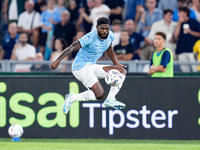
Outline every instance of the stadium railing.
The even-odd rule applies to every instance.
[[[53,62],[49,61],[21,61],[5,60],[1,60],[0,63],[0,72],[14,72],[14,66],[17,64],[30,64],[34,65],[38,64],[45,65],[49,65]],[[126,65],[129,73],[139,73],[146,72],[149,67],[150,61],[148,60],[134,60],[130,61],[120,61],[120,63]],[[200,66],[200,62],[196,61],[192,62],[186,61],[174,61],[174,71],[175,73],[179,73],[182,72],[180,68],[181,65],[187,65],[191,68],[192,66],[196,66],[196,67]],[[69,60],[71,61],[65,61],[61,62],[61,65],[66,65],[68,66],[66,72],[71,72],[71,66],[73,61]],[[112,62],[110,61],[98,61],[97,64],[101,64],[112,65]],[[191,70],[190,73],[192,73],[192,69],[189,70]]]

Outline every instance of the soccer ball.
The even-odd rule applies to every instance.
[[[119,71],[115,69],[112,69],[108,71],[106,75],[105,80],[106,84],[110,85],[111,86],[117,86],[121,83],[122,79],[122,75]]]
[[[8,135],[9,133],[10,137],[15,138],[20,138],[22,136],[23,132],[23,128],[18,124],[13,124],[15,125],[11,125],[8,130]]]

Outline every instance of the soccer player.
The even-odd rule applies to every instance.
[[[63,107],[63,114],[67,114],[69,110],[71,105],[76,101],[87,101],[100,99],[104,96],[104,92],[103,88],[98,79],[105,78],[106,72],[112,69],[117,69],[122,75],[122,82],[117,86],[111,86],[109,93],[103,104],[107,107],[112,107],[116,109],[123,109],[125,106],[125,104],[116,100],[115,97],[118,92],[122,86],[123,82],[124,82],[127,71],[125,70],[126,66],[120,64],[117,59],[114,51],[111,45],[114,39],[114,35],[109,29],[110,20],[104,17],[102,17],[97,20],[97,25],[95,30],[85,35],[81,38],[65,49],[62,53],[51,65],[52,69],[56,69],[61,61],[72,52],[79,50],[76,56],[72,66],[72,73],[77,79],[83,83],[83,84],[88,90],[84,92],[77,94],[67,94],[65,97],[65,101]],[[115,66],[101,65],[96,64],[96,62],[101,56],[105,51],[112,61]]]
[[[156,47],[156,51],[153,54],[151,59],[150,68],[148,74],[152,76],[153,77],[173,77],[173,58],[172,54],[169,49],[165,48],[164,45],[164,44],[166,40],[166,34],[162,32],[158,32],[155,34],[154,41],[154,46]]]

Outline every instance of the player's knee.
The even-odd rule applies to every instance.
[[[95,93],[96,99],[100,99],[103,98],[104,94],[104,91],[103,90],[99,91],[96,95]]]

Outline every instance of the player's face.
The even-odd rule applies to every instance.
[[[108,37],[109,31],[109,25],[105,24],[100,24],[102,25],[97,26],[98,36],[102,39],[106,39]]]
[[[163,46],[163,45],[165,41],[162,36],[158,35],[155,35],[154,42],[155,47],[159,47]]]

